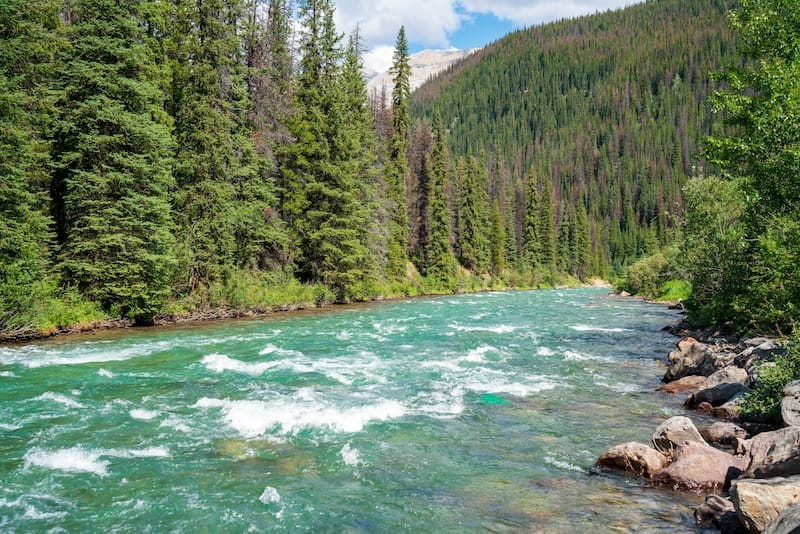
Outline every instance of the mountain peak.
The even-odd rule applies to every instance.
[[[409,79],[412,92],[431,77],[444,70],[453,64],[476,51],[478,49],[463,50],[452,48],[443,50],[426,49],[409,55],[409,63],[411,67],[411,75]],[[368,91],[380,91],[382,86],[386,85],[387,91],[391,91],[392,77],[388,71],[379,72],[369,71],[365,73]]]

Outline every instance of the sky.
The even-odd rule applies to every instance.
[[[480,48],[514,30],[566,18],[619,8],[634,3],[639,0],[334,0],[336,7],[336,22],[338,30],[349,34],[357,24],[368,50],[364,56],[365,67],[384,72],[390,65],[397,33],[401,25],[405,27],[411,53],[426,49],[463,49]]]

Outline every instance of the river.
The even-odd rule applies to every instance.
[[[0,532],[339,532],[692,532],[692,508],[700,498],[643,488],[638,480],[596,470],[593,462],[608,446],[630,440],[648,442],[654,428],[669,416],[683,413],[678,399],[654,392],[663,370],[660,364],[676,340],[659,329],[678,318],[664,307],[608,296],[606,289],[583,289],[474,294],[398,301],[179,328],[129,330],[0,348]]]

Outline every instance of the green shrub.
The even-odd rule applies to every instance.
[[[774,362],[763,362],[758,369],[758,380],[754,388],[746,394],[741,414],[748,419],[780,424],[781,420],[780,407],[783,396],[783,388],[790,382],[800,379],[800,349],[798,333],[796,332],[786,354],[776,357]]]

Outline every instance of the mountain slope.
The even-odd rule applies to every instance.
[[[509,179],[517,192],[521,191],[521,180],[531,168],[554,184],[559,214],[582,202],[590,214],[593,239],[611,266],[618,267],[666,240],[671,217],[681,206],[681,187],[696,164],[702,139],[711,131],[714,123],[706,100],[713,86],[708,72],[719,70],[734,60],[734,40],[725,18],[734,2],[726,0],[662,0],[643,3],[620,10],[560,22],[516,32],[465,59],[421,87],[413,96],[412,110],[417,117],[432,116],[436,108],[449,120],[451,148],[456,158],[469,152],[487,155],[495,183]],[[507,177],[497,175],[503,167],[507,169]]]
[[[412,71],[409,79],[412,91],[418,88],[432,77],[471,54],[474,50],[447,49],[449,50],[423,50],[409,56],[409,61]],[[381,91],[382,86],[386,86],[388,94],[390,93],[393,85],[392,76],[388,71],[378,72],[374,71],[366,74],[368,91]]]

